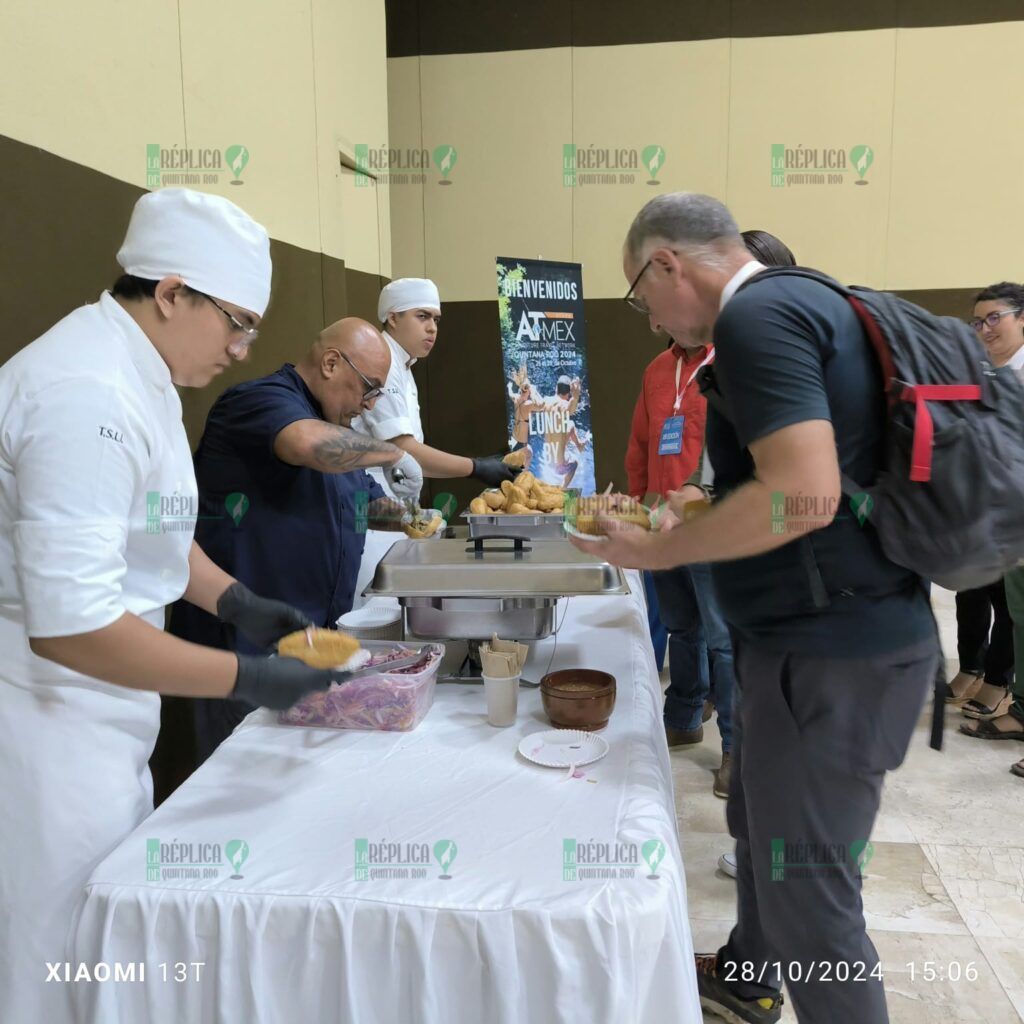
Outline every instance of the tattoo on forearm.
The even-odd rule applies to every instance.
[[[375,439],[343,426],[334,426],[327,437],[315,443],[313,451],[318,467],[329,472],[335,472],[390,464],[401,450],[388,442]]]

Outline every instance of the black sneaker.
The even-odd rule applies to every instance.
[[[703,955],[699,954],[695,956],[699,996],[702,1008],[732,1024],[774,1024],[781,1019],[781,1009],[784,1000],[782,994],[750,1000],[744,1000],[735,995],[728,983],[717,975],[717,954]]]

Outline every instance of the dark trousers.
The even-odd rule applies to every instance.
[[[770,965],[780,961],[798,1021],[807,1024],[884,1024],[888,1020],[882,983],[877,976],[878,955],[866,933],[861,897],[861,871],[872,853],[868,841],[878,809],[884,773],[901,765],[936,669],[937,647],[932,639],[887,655],[845,660],[762,651],[740,640],[736,647],[737,696],[733,738],[733,765],[727,817],[737,856],[737,923],[719,957],[719,969],[746,1000],[769,995],[780,986],[779,972]]]
[[[723,752],[730,753],[732,744],[732,708],[734,684],[733,652],[728,628],[722,617],[714,592],[709,565],[704,562],[653,573],[661,620],[669,634],[669,654],[670,684],[665,696],[664,721],[667,726],[683,730],[695,730],[701,725],[704,701],[710,697],[717,711]]]
[[[643,576],[648,614],[648,625],[654,651],[656,665],[659,673],[663,670],[668,639],[667,631],[660,617],[660,608],[652,572],[645,570]]]
[[[975,675],[983,675],[986,682],[996,686],[1009,687],[1012,677],[1014,664],[1013,625],[1008,608],[1003,579],[987,586],[956,593],[959,670]]]

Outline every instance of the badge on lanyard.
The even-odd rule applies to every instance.
[[[663,425],[660,437],[658,454],[662,456],[669,455],[676,455],[682,452],[684,422],[685,416],[678,415],[667,418]]]
[[[676,394],[673,410],[675,414],[664,421],[659,442],[658,454],[662,456],[680,454],[682,450],[685,417],[680,413],[683,397],[687,387],[693,382],[701,368],[711,362],[714,357],[714,349],[712,346],[705,358],[693,372],[680,390],[681,370],[681,360],[677,359],[675,371],[675,380]]]

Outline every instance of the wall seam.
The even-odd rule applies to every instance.
[[[322,183],[319,156],[320,143],[318,109],[316,48],[315,43],[314,8],[313,0],[308,1],[310,36],[311,76],[312,81],[314,129],[313,152],[316,186],[316,196],[317,234],[320,259],[320,287],[321,323],[326,325],[327,311],[326,255],[324,250],[323,237]],[[345,287],[345,312],[348,313],[348,295]]]
[[[183,34],[182,29],[181,6],[181,0],[176,3],[178,30],[179,62],[179,78],[181,90],[182,121],[184,137],[184,147],[188,149],[188,134],[184,77]]]
[[[892,96],[890,118],[888,190],[885,214],[885,240],[883,248],[883,261],[880,288],[885,290],[890,288],[889,273],[890,257],[889,248],[892,216],[894,168],[895,164],[895,131],[897,96],[898,52],[901,30],[898,26],[893,34]]]

